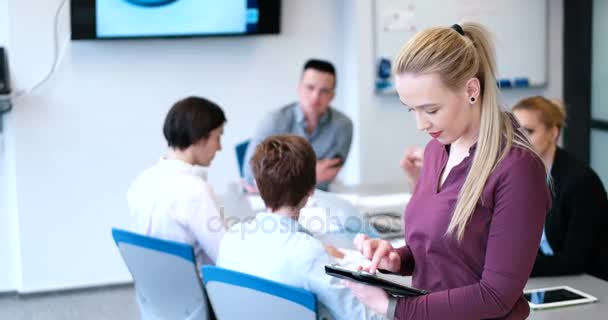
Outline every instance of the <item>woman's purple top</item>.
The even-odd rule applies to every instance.
[[[546,172],[542,161],[530,151],[514,145],[489,176],[480,199],[460,243],[456,240],[455,235],[446,235],[459,192],[469,171],[475,151],[475,144],[469,151],[469,156],[451,170],[442,186],[438,187],[442,171],[448,160],[447,148],[436,140],[432,140],[425,148],[423,167],[417,186],[405,212],[405,234],[406,246],[398,249],[402,260],[402,274],[412,274],[413,286],[430,291],[428,295],[412,298],[398,299],[395,315],[397,319],[456,319],[460,320],[477,319],[525,319],[529,313],[529,307],[522,293],[532,268],[538,248],[546,213],[550,205],[549,191],[546,182]]]

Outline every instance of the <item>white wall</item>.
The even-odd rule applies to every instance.
[[[6,46],[8,42],[8,17],[9,19],[8,10],[8,0],[0,0],[0,45],[2,46]]]
[[[11,282],[0,278],[0,291],[10,287],[26,292],[114,283],[130,280],[111,239],[110,228],[127,224],[126,189],[138,172],[157,161],[165,149],[160,127],[165,114],[172,102],[187,95],[202,95],[218,102],[227,112],[228,120],[223,141],[224,149],[215,159],[210,172],[210,180],[220,194],[237,175],[233,146],[251,135],[255,125],[265,113],[295,99],[295,90],[302,63],[310,56],[336,61],[339,80],[338,94],[334,104],[352,117],[355,124],[355,134],[353,148],[342,177],[347,183],[405,182],[397,165],[403,149],[408,144],[425,144],[427,137],[415,129],[414,119],[399,104],[396,96],[376,96],[373,92],[373,44],[370,0],[283,0],[282,35],[274,36],[157,40],[85,41],[71,42],[59,70],[42,89],[17,101],[11,117],[7,118],[10,141],[0,155],[0,176],[14,203],[8,216],[0,216],[0,242],[5,237],[17,239],[12,249],[0,248],[0,262],[5,257],[13,257],[12,271],[6,279],[19,279]],[[7,7],[11,11],[8,26],[14,87],[18,89],[29,87],[43,76],[51,65],[53,15],[61,0],[0,0],[0,9]],[[550,64],[549,88],[505,93],[509,103],[531,93],[561,97],[561,52],[562,8],[559,0],[551,3],[550,18]],[[61,17],[61,39],[67,38],[68,9],[67,5]],[[8,171],[15,179],[4,179]]]
[[[554,99],[563,99],[563,25],[564,27],[563,17],[564,13],[563,8],[563,0],[549,0],[548,21],[548,63],[547,67],[548,73],[548,85],[544,88],[537,88],[513,90],[507,90],[503,91],[503,100],[508,106],[512,106],[519,100],[529,96],[540,95]]]
[[[92,41],[72,42],[60,67],[49,83],[36,93],[26,96],[16,103],[12,118],[18,199],[22,270],[21,292],[111,283],[130,279],[110,238],[110,227],[127,223],[126,191],[130,182],[140,170],[156,162],[165,149],[160,127],[165,114],[172,101],[187,95],[202,95],[218,102],[226,111],[229,120],[223,141],[224,149],[215,160],[210,171],[210,180],[221,194],[227,182],[238,177],[233,148],[235,143],[247,138],[262,115],[295,99],[295,89],[303,61],[312,56],[340,62],[342,23],[336,17],[341,15],[342,1],[299,1],[287,0],[283,2],[282,33],[278,36],[132,41]],[[39,79],[51,65],[53,14],[60,0],[10,0],[10,36],[15,87],[28,87]],[[62,14],[62,30],[67,21],[67,15]],[[338,95],[336,105],[340,106],[342,98]],[[338,63],[337,68],[340,73],[343,65]],[[68,35],[62,31],[62,39]]]
[[[0,244],[0,262],[0,292],[9,291],[14,291],[20,286],[20,246],[18,234],[18,221],[17,206],[16,202],[17,198],[15,184],[16,186],[15,163],[13,137],[11,133],[11,128],[9,123],[11,115],[5,115],[6,118],[4,132],[0,134]]]
[[[0,292],[7,291],[13,291],[19,286],[20,272],[20,264],[18,234],[18,220],[16,202],[16,188],[14,187],[16,182],[13,146],[12,131],[8,119],[2,119],[0,119],[0,126],[4,126],[3,130],[0,134],[0,245],[0,273]],[[9,44],[8,26],[9,27],[8,0],[0,0],[0,46],[7,48]],[[4,115],[8,118],[12,115]]]

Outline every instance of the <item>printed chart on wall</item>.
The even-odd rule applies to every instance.
[[[395,93],[394,80],[390,70],[393,60],[403,45],[417,32],[433,26],[448,26],[469,21],[481,23],[488,27],[494,37],[497,59],[497,83],[502,88],[537,87],[546,85],[547,77],[547,65],[548,21],[547,0],[390,0],[375,0],[374,6],[375,42],[375,88],[378,93]]]

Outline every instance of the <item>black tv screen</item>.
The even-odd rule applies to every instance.
[[[136,38],[185,37],[229,35],[278,34],[280,30],[280,0],[71,0],[71,19],[72,39],[103,39]]]

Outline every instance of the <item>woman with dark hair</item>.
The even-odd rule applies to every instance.
[[[608,202],[602,182],[592,169],[578,161],[566,151],[556,145],[562,128],[565,126],[566,114],[562,106],[543,97],[537,96],[521,100],[513,108],[513,112],[523,128],[528,131],[532,144],[541,157],[551,177],[552,195],[552,205],[546,217],[543,234],[532,272],[532,276],[552,276],[587,273],[608,281],[608,235],[605,231],[608,227]]]
[[[214,264],[217,258],[219,244],[224,234],[224,229],[216,199],[211,188],[206,180],[206,172],[204,168],[209,166],[216,152],[221,149],[220,139],[226,118],[221,108],[209,100],[198,97],[189,97],[175,103],[168,113],[164,123],[163,132],[168,144],[167,154],[157,164],[141,173],[132,184],[127,196],[135,232],[154,237],[191,244],[194,248],[197,264]]]

